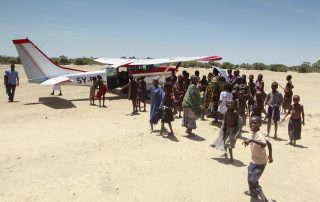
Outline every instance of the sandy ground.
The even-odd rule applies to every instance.
[[[15,103],[8,103],[3,84],[0,88],[0,138],[0,201],[128,201],[185,201],[189,202],[210,201],[251,201],[243,193],[247,188],[247,167],[250,161],[250,149],[243,146],[239,140],[234,151],[235,162],[231,165],[222,157],[222,153],[208,146],[218,137],[218,128],[209,124],[211,120],[197,121],[196,137],[192,139],[185,137],[185,129],[181,127],[181,119],[176,119],[173,124],[175,138],[168,139],[160,136],[158,131],[151,133],[148,124],[149,112],[143,112],[135,116],[130,116],[131,104],[125,97],[108,93],[107,108],[90,107],[88,99],[89,88],[83,87],[63,86],[63,97],[49,96],[52,88],[28,83],[22,67],[18,66],[21,84],[17,89]],[[294,94],[301,95],[301,104],[305,105],[306,124],[303,128],[302,139],[297,142],[297,147],[288,146],[287,120],[279,126],[279,140],[270,139],[274,149],[274,163],[268,164],[260,180],[262,186],[267,197],[276,201],[319,201],[320,193],[320,173],[316,171],[320,163],[319,153],[320,139],[320,107],[319,102],[320,74],[301,74],[292,72],[280,73],[265,71],[244,71],[240,73],[253,74],[263,73],[267,92],[273,79],[285,86],[285,78],[288,73],[293,76]],[[1,76],[8,66],[0,65]],[[200,69],[201,75],[206,74],[211,70]],[[87,67],[81,69],[95,69],[101,67]],[[251,133],[244,133],[244,137],[249,137]],[[261,130],[266,133],[265,123]],[[192,74],[195,69],[188,69]],[[158,124],[155,129],[160,129]],[[249,131],[247,126],[244,130]]]

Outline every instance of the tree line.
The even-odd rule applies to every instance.
[[[226,62],[220,63],[216,61],[211,61],[206,63],[195,61],[182,62],[181,66],[187,68],[197,67],[204,68],[211,68],[212,66],[216,66],[225,69],[233,68],[237,68],[251,70],[267,70],[279,72],[296,71],[302,73],[316,72],[320,72],[320,60],[316,61],[318,62],[313,63],[307,62],[303,62],[302,64],[295,66],[288,66],[281,64],[273,64],[267,65],[263,63],[255,63],[251,64],[247,63],[238,64],[234,64],[230,62]],[[50,58],[54,63],[60,65],[68,65],[72,64],[77,65],[91,65],[95,64],[96,65],[101,63],[96,62],[94,57],[85,57],[72,59],[62,55],[62,56]],[[9,64],[13,63],[17,64],[21,64],[21,61],[19,57],[15,57],[0,55],[0,64]],[[125,58],[131,59],[135,59],[135,56],[127,57],[124,56],[120,58],[127,59]],[[150,56],[146,59],[152,59]]]
[[[97,62],[96,62],[93,57],[87,58],[89,57],[75,58],[76,59],[69,58],[63,55],[62,56],[50,58],[53,63],[60,65],[68,65],[72,64],[77,65],[84,65],[101,64]],[[0,64],[10,64],[12,63],[17,64],[21,64],[21,61],[19,57],[15,57],[0,55]]]

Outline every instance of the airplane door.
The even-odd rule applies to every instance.
[[[127,83],[128,85],[129,79],[128,75],[129,77],[128,67],[118,67],[118,71],[117,76],[119,84],[119,86],[125,86]]]
[[[108,87],[108,89],[114,89],[118,87],[119,86],[117,76],[117,72],[115,68],[111,67],[107,67],[106,70],[106,77],[107,77],[106,79]]]

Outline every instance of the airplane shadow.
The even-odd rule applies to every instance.
[[[228,165],[230,164],[237,167],[243,167],[247,165],[242,162],[242,161],[234,159],[234,161],[232,162],[230,162],[230,159],[226,158],[222,157],[224,158],[210,158],[217,161],[220,163]]]
[[[39,97],[39,101],[35,103],[27,103],[24,105],[31,105],[42,104],[54,109],[62,109],[77,108],[70,100],[66,100],[62,98],[58,97]]]

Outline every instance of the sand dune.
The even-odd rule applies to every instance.
[[[63,97],[50,96],[50,87],[28,83],[22,67],[18,65],[21,83],[16,92],[16,102],[8,103],[3,84],[0,88],[0,129],[1,133],[0,150],[0,201],[147,201],[184,201],[188,202],[211,201],[251,201],[243,193],[247,188],[247,167],[250,161],[250,150],[241,145],[241,141],[238,141],[234,152],[235,162],[231,165],[220,155],[223,154],[209,146],[218,135],[218,128],[211,125],[209,120],[203,121],[197,120],[196,138],[187,138],[184,133],[185,129],[181,127],[181,119],[176,119],[173,125],[175,138],[163,138],[156,132],[151,133],[148,124],[149,112],[143,112],[135,116],[130,116],[131,104],[124,96],[107,93],[107,108],[90,107],[88,97],[89,91],[88,87],[76,87],[68,86],[62,87]],[[317,167],[320,163],[319,153],[320,143],[320,110],[318,89],[320,88],[319,73],[302,74],[293,72],[281,73],[266,71],[251,71],[241,70],[241,74],[254,74],[263,73],[267,91],[274,79],[284,86],[286,74],[293,75],[294,93],[301,96],[301,104],[305,105],[306,124],[303,128],[302,139],[297,142],[297,147],[288,146],[287,120],[279,126],[279,140],[270,139],[274,149],[274,163],[268,164],[260,182],[268,198],[278,201],[319,201],[320,177]],[[9,66],[0,65],[1,76]],[[209,73],[209,69],[199,69],[201,75]],[[266,125],[262,125],[262,131],[266,134]],[[101,67],[84,67],[89,70]],[[195,69],[187,69],[192,75]],[[251,133],[244,133],[244,137],[249,137]],[[158,124],[155,129],[161,129]]]

